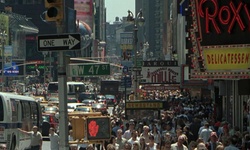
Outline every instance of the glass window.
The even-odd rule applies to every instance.
[[[10,99],[11,104],[12,118],[12,122],[16,122],[18,118],[18,109],[17,104],[15,99]]]
[[[68,93],[78,93],[83,92],[85,88],[84,87],[86,86],[79,84],[78,85],[76,84],[72,85],[68,85]]]
[[[58,92],[58,83],[49,83],[48,87],[48,91],[51,93],[56,92]]]
[[[21,106],[22,110],[22,119],[27,119],[28,118],[29,120],[30,116],[30,107],[28,102],[22,101],[21,100],[21,104],[22,108]]]
[[[36,103],[34,102],[30,102],[31,110],[31,117],[33,124],[34,125],[38,125],[38,108]]]

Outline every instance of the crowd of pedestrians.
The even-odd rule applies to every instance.
[[[222,118],[217,118],[216,113],[214,110],[214,101],[206,98],[200,99],[196,97],[191,97],[186,93],[180,93],[179,91],[171,92],[165,92],[156,91],[148,93],[144,92],[142,95],[143,99],[158,100],[164,100],[169,103],[169,107],[161,111],[161,115],[156,118],[148,117],[152,114],[149,114],[139,121],[136,117],[130,116],[131,119],[126,119],[124,112],[125,105],[124,100],[121,100],[120,105],[114,108],[113,114],[110,116],[111,120],[112,137],[102,145],[94,144],[84,144],[84,147],[73,147],[76,149],[83,149],[90,150],[94,149],[121,150],[250,150],[250,133],[248,130],[242,131],[239,127],[235,126],[234,127],[226,120]],[[59,137],[52,127],[50,131],[51,149],[58,149]],[[33,145],[38,148],[38,142]],[[73,140],[71,135],[69,140]]]
[[[213,110],[214,104],[212,100],[206,99],[191,98],[187,96],[168,95],[167,99],[171,105],[168,110],[162,111],[161,116],[158,118],[139,120],[133,119],[127,120],[119,113],[111,115],[112,123],[112,140],[106,143],[105,148],[109,150],[184,150],[250,150],[250,131],[240,131],[240,128],[236,126],[232,128],[231,124],[224,119],[216,118],[216,114]]]

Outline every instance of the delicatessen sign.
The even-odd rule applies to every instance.
[[[204,49],[204,53],[205,65],[207,70],[239,70],[246,69],[250,68],[250,48],[211,48],[209,49]]]

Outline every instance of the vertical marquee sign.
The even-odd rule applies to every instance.
[[[249,79],[250,77],[249,68],[250,70],[250,1],[244,0],[190,0],[190,5],[192,20],[192,26],[188,30],[190,33],[190,37],[192,45],[192,50],[194,54],[191,57],[194,69],[191,74],[191,78],[202,78],[223,79],[228,78]]]

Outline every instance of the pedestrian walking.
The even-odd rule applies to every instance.
[[[0,144],[0,150],[6,150],[6,146],[4,144]]]
[[[53,150],[59,150],[59,137],[57,133],[55,133],[55,129],[52,127],[50,129],[49,140],[50,138],[50,149]]]
[[[42,150],[42,142],[43,142],[42,138],[42,134],[38,131],[38,127],[37,126],[33,126],[33,131],[26,131],[19,128],[19,131],[25,134],[27,134],[31,136],[31,142],[30,146],[31,150]]]

